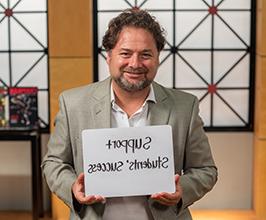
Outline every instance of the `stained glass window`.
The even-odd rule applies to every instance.
[[[47,0],[0,0],[0,87],[38,87],[38,113],[42,130],[45,131],[49,129],[49,102],[48,63],[48,56],[47,23]]]
[[[189,92],[197,96],[200,101],[200,114],[204,122],[206,130],[222,131],[235,130],[253,130],[253,122],[254,84],[255,64],[255,1],[249,0],[155,0],[94,0],[94,77],[95,81],[103,79],[109,75],[107,66],[105,60],[106,56],[106,52],[102,46],[101,41],[110,19],[118,14],[123,10],[127,8],[136,8],[145,9],[155,16],[167,32],[167,43],[160,55],[160,66],[155,80],[167,87],[175,88]]]

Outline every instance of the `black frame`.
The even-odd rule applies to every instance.
[[[200,98],[200,102],[204,97],[210,93],[211,97],[211,112],[210,119],[211,125],[205,127],[205,131],[253,131],[254,127],[254,114],[255,92],[255,67],[256,33],[256,0],[251,0],[251,9],[236,9],[232,10],[228,9],[219,9],[219,11],[249,11],[250,13],[251,24],[250,31],[250,46],[245,43],[241,38],[219,15],[215,10],[224,0],[222,0],[216,5],[214,4],[214,0],[212,0],[212,5],[208,5],[207,1],[202,0],[209,8],[209,14],[202,19],[198,24],[202,23],[208,16],[212,16],[211,45],[211,49],[203,49],[179,48],[182,42],[186,40],[195,30],[197,26],[176,46],[172,46],[168,43],[171,49],[164,49],[164,51],[169,51],[169,55],[165,56],[168,57],[173,54],[177,55],[190,66],[193,71],[208,85],[207,92]],[[213,93],[209,92],[208,89],[211,85],[216,89],[216,85],[248,54],[250,57],[250,64],[249,75],[250,79],[248,87],[239,88],[241,87],[219,87],[219,90],[227,90],[244,89],[249,91],[249,106],[248,121],[246,122],[223,98],[217,91],[215,93],[236,115],[245,125],[243,126],[213,126]],[[245,49],[235,48],[228,48],[220,49],[214,48],[214,43],[213,39],[214,33],[214,15],[219,16],[219,17],[246,47]],[[193,67],[185,59],[178,51],[210,51],[212,60],[211,65],[211,84],[208,84]],[[214,69],[213,68],[214,51],[244,51],[245,53],[223,76],[218,82],[214,83],[213,78]],[[98,54],[104,55],[100,53],[105,50],[98,46],[98,12],[118,12],[122,10],[98,10],[98,0],[93,0],[93,29],[94,37],[93,39],[94,49],[93,53],[94,57],[93,74],[94,72],[94,81],[98,81],[98,73],[99,69],[98,65]],[[173,8],[168,10],[147,10],[151,12],[158,11],[171,11],[173,14],[173,45],[175,45],[175,17],[177,12],[182,11],[189,11],[185,9],[175,9],[175,0],[173,0]],[[173,56],[173,88],[175,88],[176,75],[175,72],[175,56]],[[148,0],[144,0],[139,6],[137,0],[135,0],[135,5],[130,4],[127,0],[123,0],[130,6],[139,8]],[[202,88],[198,87],[196,88],[182,88],[178,87],[177,89],[186,90],[206,90],[206,87]],[[201,9],[192,9],[191,11],[204,11]],[[211,14],[211,9],[214,10]],[[160,62],[165,62],[165,59]]]
[[[47,108],[48,120],[46,123],[39,115],[39,120],[41,124],[40,129],[40,133],[50,133],[50,96],[49,64],[49,56],[48,49],[49,45],[48,30],[48,0],[46,0],[46,11],[17,11],[13,12],[13,10],[22,0],[17,1],[11,9],[10,7],[10,0],[7,0],[7,9],[0,2],[0,7],[6,11],[0,13],[1,14],[5,14],[8,9],[11,15],[7,16],[7,15],[0,20],[0,24],[4,19],[8,19],[8,50],[0,50],[0,53],[8,53],[9,71],[9,82],[5,82],[0,78],[0,85],[7,88],[12,87],[19,87],[19,84],[43,58],[47,57],[47,88],[38,88],[38,91],[43,92],[41,91],[47,92]],[[30,14],[31,13],[42,13],[46,14],[47,36],[47,46],[43,45],[19,20],[12,14]],[[10,16],[41,46],[42,50],[11,50],[11,31]],[[26,52],[35,53],[42,53],[38,60],[34,63],[32,65],[20,78],[14,85],[12,82],[13,73],[12,68],[12,53],[28,53]],[[12,129],[14,128],[9,128]]]

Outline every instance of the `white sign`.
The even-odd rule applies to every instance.
[[[133,196],[142,195],[148,195],[160,192],[175,192],[172,134],[171,126],[167,125],[161,126],[152,126],[140,127],[120,128],[94,129],[82,130],[83,151],[85,180],[85,195],[100,195],[106,197]]]

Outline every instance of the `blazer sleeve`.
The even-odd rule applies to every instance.
[[[180,211],[186,208],[205,195],[209,191],[213,188],[217,180],[217,169],[214,162],[208,140],[203,128],[203,123],[199,115],[199,104],[197,98],[194,98],[194,102],[192,110],[190,123],[188,131],[187,139],[185,149],[183,170],[183,174],[180,179],[180,183],[183,190],[182,205]]]
[[[56,117],[55,122],[55,130],[51,135],[48,144],[48,149],[47,153],[43,159],[41,167],[42,167],[44,177],[51,191],[54,193],[62,200],[71,208],[73,209],[72,193],[71,188],[73,184],[77,177],[76,173],[73,167],[73,160],[71,143],[70,138],[69,126],[64,96],[60,94],[59,103],[59,107],[60,109]]]

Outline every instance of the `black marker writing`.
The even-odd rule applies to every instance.
[[[117,171],[118,172],[122,171],[123,162],[122,161],[118,161],[116,162],[108,162],[102,163],[90,164],[89,163],[88,168],[87,172],[89,173],[102,172],[113,172]]]
[[[154,160],[152,160],[149,158],[148,158],[144,161],[140,161],[136,159],[133,161],[127,161],[129,164],[129,170],[134,171],[132,170],[149,169],[159,169],[164,168],[164,169],[168,168],[167,162],[168,164],[169,158],[167,157],[162,157],[162,159],[159,155],[158,158]]]
[[[151,137],[148,136],[143,139],[142,138],[136,139],[131,139],[115,140],[111,140],[109,139],[106,145],[109,150],[114,149],[124,149],[126,153],[133,152],[131,153],[135,153],[136,149],[139,149],[144,148],[142,149],[147,150],[150,148],[150,144],[152,141]]]

